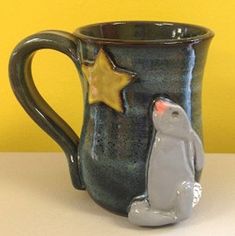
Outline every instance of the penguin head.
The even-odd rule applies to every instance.
[[[153,107],[153,123],[157,131],[161,131],[162,133],[174,136],[182,137],[186,137],[189,135],[191,128],[191,124],[188,118],[186,113],[182,107],[175,103],[167,99],[165,99],[161,98],[161,99],[156,100]]]

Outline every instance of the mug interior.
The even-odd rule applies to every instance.
[[[95,24],[82,27],[76,30],[75,34],[79,36],[84,39],[91,39],[100,41],[121,42],[156,42],[154,43],[165,42],[163,43],[172,42],[193,41],[195,40],[209,38],[213,36],[213,32],[205,27],[194,25],[180,23],[166,22],[158,22],[138,21],[128,22],[112,22]]]

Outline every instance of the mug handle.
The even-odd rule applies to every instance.
[[[18,100],[25,110],[34,121],[48,134],[58,143],[65,153],[68,160],[69,168],[73,186],[78,189],[86,189],[81,174],[78,150],[79,138],[69,125],[52,109],[39,93],[32,79],[31,67],[32,61],[35,51],[42,49],[53,49],[63,53],[71,58],[77,68],[80,75],[81,75],[80,56],[79,58],[78,39],[72,34],[61,31],[44,31],[28,37],[19,43],[13,51],[9,63],[9,75],[12,88]]]

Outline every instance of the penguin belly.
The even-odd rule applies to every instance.
[[[187,143],[182,139],[165,135],[160,135],[156,135],[155,141],[152,150],[149,161],[148,170],[148,185],[147,183],[148,198],[151,208],[160,210],[165,211],[170,211],[175,208],[177,193],[180,185],[184,183],[185,181],[194,182],[193,163],[193,156],[189,152],[187,147]]]

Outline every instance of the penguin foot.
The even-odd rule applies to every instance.
[[[147,199],[140,201],[134,201],[131,205],[128,215],[128,218],[130,222],[136,225],[143,226],[148,226],[152,227],[157,226],[161,226],[175,223],[177,222],[177,218],[174,212],[169,212],[159,211],[151,208]]]

